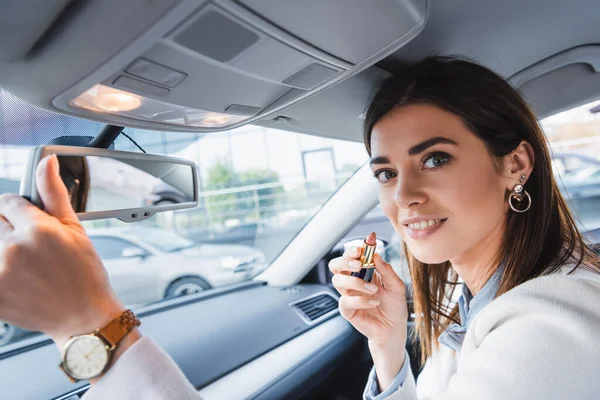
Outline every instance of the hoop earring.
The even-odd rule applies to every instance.
[[[531,197],[528,192],[524,190],[523,186],[519,184],[520,185],[516,185],[513,191],[509,197],[509,205],[511,209],[515,212],[519,213],[523,213],[529,210],[531,206],[532,202]],[[512,203],[513,199],[520,203],[524,198],[528,198],[528,203],[526,208],[521,210],[517,209]]]

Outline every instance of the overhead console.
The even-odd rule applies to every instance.
[[[0,20],[28,20],[31,34],[16,40],[0,39],[0,87],[33,104],[87,118],[141,128],[180,131],[225,130],[262,118],[350,77],[372,65],[410,41],[423,29],[427,16],[428,0],[381,0],[376,3],[360,0],[218,0],[208,1],[186,0],[53,2],[55,9],[49,9],[48,2],[37,0],[39,8],[24,5],[4,12]]]

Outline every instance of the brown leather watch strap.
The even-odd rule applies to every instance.
[[[137,317],[131,310],[126,310],[121,315],[114,319],[102,328],[96,330],[94,333],[102,338],[111,346],[110,350],[114,349],[119,342],[130,332],[141,325],[141,321]]]

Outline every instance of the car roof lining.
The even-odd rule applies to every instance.
[[[435,54],[458,54],[469,57],[492,69],[512,82],[521,92],[540,118],[592,101],[600,97],[600,74],[598,70],[600,26],[597,22],[598,0],[580,0],[569,2],[558,0],[531,0],[527,2],[516,0],[462,0],[458,1],[432,1],[429,5],[428,18],[424,28],[417,36],[398,50],[376,64],[354,76],[256,122],[256,125],[326,137],[357,141],[361,141],[362,115],[374,90],[384,77],[400,73],[404,67]],[[48,28],[68,5],[69,1],[55,2],[53,8],[39,0],[40,7],[46,6],[46,18],[39,20],[37,27],[27,20],[24,3],[14,2],[21,10],[21,21],[11,21],[13,27],[22,22],[28,33],[17,40],[22,49],[31,49],[36,42],[33,38]],[[57,65],[76,64],[80,65],[103,49],[92,46],[82,47],[80,43],[69,48],[63,60],[56,60]],[[239,0],[245,7],[261,5],[263,15],[283,13],[281,6],[269,8],[267,0]],[[122,19],[115,18],[115,34],[134,38],[139,32],[123,31]],[[166,11],[178,2],[172,1],[153,6],[156,15]],[[150,11],[139,14],[148,28],[154,26]],[[16,35],[6,35],[0,42],[0,47],[11,45],[9,38]],[[43,55],[53,43],[47,43],[35,50]],[[13,53],[3,51],[0,61],[10,55],[23,55],[13,49]],[[102,32],[101,26],[92,27],[96,36]],[[113,31],[113,26],[103,26],[106,32]],[[107,118],[106,123],[115,123]],[[131,13],[133,6],[126,9]]]
[[[283,110],[281,114],[289,116],[293,119],[289,125],[278,124],[271,119],[259,121],[258,125],[329,137],[335,137],[357,141],[362,141],[362,122],[356,117],[367,108],[368,93],[372,94],[382,78],[391,74],[401,74],[403,68],[428,56],[442,54],[466,56],[490,68],[510,81],[526,99],[540,119],[599,99],[600,95],[600,48],[600,26],[597,22],[598,2],[593,0],[566,2],[559,0],[532,0],[524,3],[518,0],[487,1],[444,1],[431,3],[427,23],[423,31],[409,43],[364,73],[311,98]],[[379,72],[372,76],[372,89],[361,91],[361,80],[375,70]],[[363,102],[362,109],[350,99],[353,93],[359,93]],[[333,110],[332,104],[342,104],[338,109]],[[328,113],[336,117],[329,119]]]
[[[26,57],[6,60],[0,46],[0,87],[35,105],[113,124],[154,130],[199,132],[225,130],[241,125],[314,94],[367,68],[406,43],[421,31],[426,21],[428,0],[381,0],[376,8],[360,0],[334,0],[324,3],[319,0],[268,2],[248,0],[170,0],[148,4],[143,0],[124,2],[107,0],[83,2],[77,13],[68,13],[70,18],[60,18],[61,28],[49,27],[51,39],[39,39],[35,51]],[[136,110],[137,120],[122,114],[103,115],[92,102],[81,108],[73,106],[73,100],[96,85],[123,90],[142,98],[141,105],[120,111]],[[231,120],[200,125],[206,113],[229,113]],[[324,15],[337,15],[343,5],[345,10],[338,19],[323,19]],[[94,88],[88,97],[95,98],[103,93]],[[181,76],[176,82],[171,79],[176,72]],[[363,20],[371,24],[346,23]],[[369,28],[379,22],[377,31]],[[18,28],[7,34],[19,34]],[[321,13],[319,18],[313,18],[316,11]],[[216,119],[209,114],[207,120]]]

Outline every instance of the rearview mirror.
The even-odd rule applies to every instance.
[[[197,207],[198,201],[197,173],[194,162],[167,156],[81,147],[63,146],[38,146],[30,152],[25,174],[21,182],[20,194],[43,210],[43,205],[36,188],[36,168],[41,159],[49,155],[56,154],[59,160],[61,177],[69,192],[71,203],[80,220],[116,218],[126,222],[131,222],[146,219],[159,212]],[[180,195],[167,203],[154,201],[156,188],[166,186]]]

